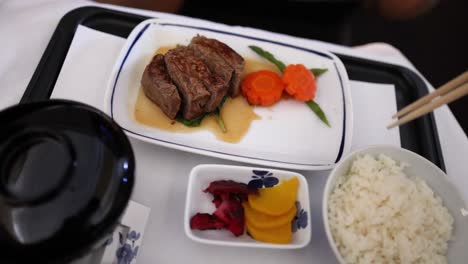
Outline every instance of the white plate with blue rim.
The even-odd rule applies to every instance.
[[[165,19],[149,19],[139,24],[130,34],[116,62],[109,80],[105,101],[106,112],[121,126],[128,136],[154,144],[184,151],[225,159],[273,167],[278,167],[301,170],[323,170],[332,168],[349,150],[351,145],[353,118],[351,99],[349,88],[349,80],[343,63],[333,54],[310,46],[301,46],[276,40],[264,38],[260,35],[253,35],[234,33],[232,27],[204,22],[181,22]],[[309,68],[328,68],[327,72],[317,79],[317,91],[314,101],[318,103],[326,115],[331,127],[326,126],[305,104],[295,100],[282,100],[270,107],[254,107],[253,111],[261,118],[252,122],[248,131],[238,143],[230,143],[219,140],[209,130],[196,130],[191,133],[178,133],[146,125],[135,119],[135,106],[140,89],[140,80],[145,67],[150,61],[158,48],[179,45],[187,45],[196,34],[216,39],[225,43],[246,59],[263,60],[247,46],[252,45],[258,46],[274,54],[276,58],[287,64],[303,64]]]

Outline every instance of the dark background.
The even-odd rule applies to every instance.
[[[441,0],[437,6],[427,14],[405,21],[389,21],[371,14],[366,14],[361,11],[355,13],[351,20],[352,32],[351,45],[357,45],[378,41],[389,43],[398,48],[415,66],[433,86],[437,88],[468,69],[468,0]],[[468,96],[449,104],[449,106],[462,126],[465,134],[468,134]]]
[[[438,87],[468,69],[468,0],[441,0],[435,8],[424,14],[411,19],[399,20],[386,19],[371,11],[363,8],[355,1],[329,1],[325,3],[318,1],[285,1],[263,4],[253,1],[227,1],[198,1],[186,1],[179,14],[207,19],[227,24],[255,27],[302,37],[322,40],[335,43],[353,46],[374,42],[386,42],[401,50],[434,87]],[[467,135],[468,133],[468,96],[452,103],[450,107]]]
[[[104,2],[174,13],[205,19],[226,24],[253,27],[286,34],[351,46],[359,45],[373,42],[386,42],[398,48],[416,67],[428,80],[436,88],[468,69],[468,0],[438,0],[438,4],[431,10],[419,16],[402,20],[385,18],[374,8],[364,8],[362,3],[370,0],[292,0],[270,1],[239,0],[235,1],[219,0],[173,0],[169,1],[157,0],[98,0]],[[468,133],[468,96],[449,105],[467,135]]]

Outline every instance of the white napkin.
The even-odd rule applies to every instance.
[[[99,109],[103,110],[103,100],[106,88],[107,81],[121,48],[125,42],[125,39],[116,36],[91,29],[80,25],[77,29],[51,96],[51,98],[57,98],[74,100],[89,104]]]
[[[107,79],[121,48],[124,43],[125,39],[79,25],[73,40],[51,96],[53,98],[59,98],[80,101],[94,106],[102,110],[104,103],[103,99],[107,84]],[[353,103],[354,117],[353,142],[352,150],[373,144],[387,144],[400,146],[400,138],[398,129],[387,130],[385,127],[391,122],[391,115],[396,112],[396,103],[395,90],[393,85],[371,83],[351,81],[351,91]]]
[[[392,122],[391,116],[397,112],[396,97],[394,85],[388,84],[380,84],[356,81],[351,81],[351,91],[353,103],[353,114],[354,118],[353,135],[351,150],[355,150],[369,145],[386,144],[400,146],[400,138],[399,129],[386,130],[386,126]]]

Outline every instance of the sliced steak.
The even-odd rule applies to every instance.
[[[181,100],[178,90],[171,80],[165,65],[164,56],[160,54],[156,54],[151,61],[146,67],[142,77],[141,82],[145,95],[152,101],[159,106],[162,110],[169,118],[174,119],[180,108]]]
[[[205,86],[207,89],[211,94],[210,100],[207,103],[205,107],[205,111],[207,112],[211,112],[215,110],[220,104],[223,99],[226,95],[228,91],[229,87],[229,83],[224,80],[219,76],[214,74],[208,78],[204,79],[203,79]]]
[[[210,69],[213,72],[222,78],[226,83],[231,84],[231,78],[233,77],[234,69],[223,57],[219,55],[217,51],[213,49],[208,46],[197,44],[199,43],[194,43],[192,38],[192,41],[189,46],[193,50],[195,54],[203,60]]]
[[[224,80],[229,81],[229,87],[230,94],[234,97],[240,94],[240,85],[241,77],[244,67],[244,59],[229,46],[215,39],[207,38],[199,35],[192,38],[190,46],[200,58],[202,58],[212,71],[223,78]]]
[[[216,109],[219,105],[224,97],[227,93],[229,88],[229,82],[224,80],[223,78],[212,72],[209,68],[200,57],[196,56],[193,50],[185,47],[178,52],[183,53],[186,59],[190,65],[196,65],[196,69],[192,67],[190,71],[189,71],[192,76],[201,80],[210,94],[210,98],[205,106],[205,112],[211,112]]]
[[[192,65],[188,71],[187,71],[192,77],[196,78],[202,82],[206,89],[210,94],[210,98],[207,102],[204,109],[205,112],[213,112],[220,103],[224,97],[227,93],[229,87],[227,82],[226,82],[220,77],[212,73],[206,64],[198,57],[194,54],[193,50],[186,47],[179,47],[177,51],[178,54],[183,57],[187,65]]]
[[[203,113],[206,105],[210,98],[210,92],[208,92],[202,80],[200,80],[199,75],[203,75],[206,73],[199,72],[208,69],[201,59],[197,58],[193,53],[187,52],[189,49],[185,47],[178,47],[168,51],[165,56],[165,63],[169,74],[172,80],[176,85],[182,97],[183,102],[182,113],[184,118],[190,120],[197,117]]]

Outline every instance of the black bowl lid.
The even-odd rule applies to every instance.
[[[134,172],[135,164],[132,148],[127,138],[117,124],[99,110],[80,103],[63,100],[51,100],[47,101],[18,105],[0,112],[0,177],[0,247],[2,251],[0,263],[16,263],[27,262],[33,259],[38,263],[67,260],[82,255],[113,230],[129,200],[134,182]]]

